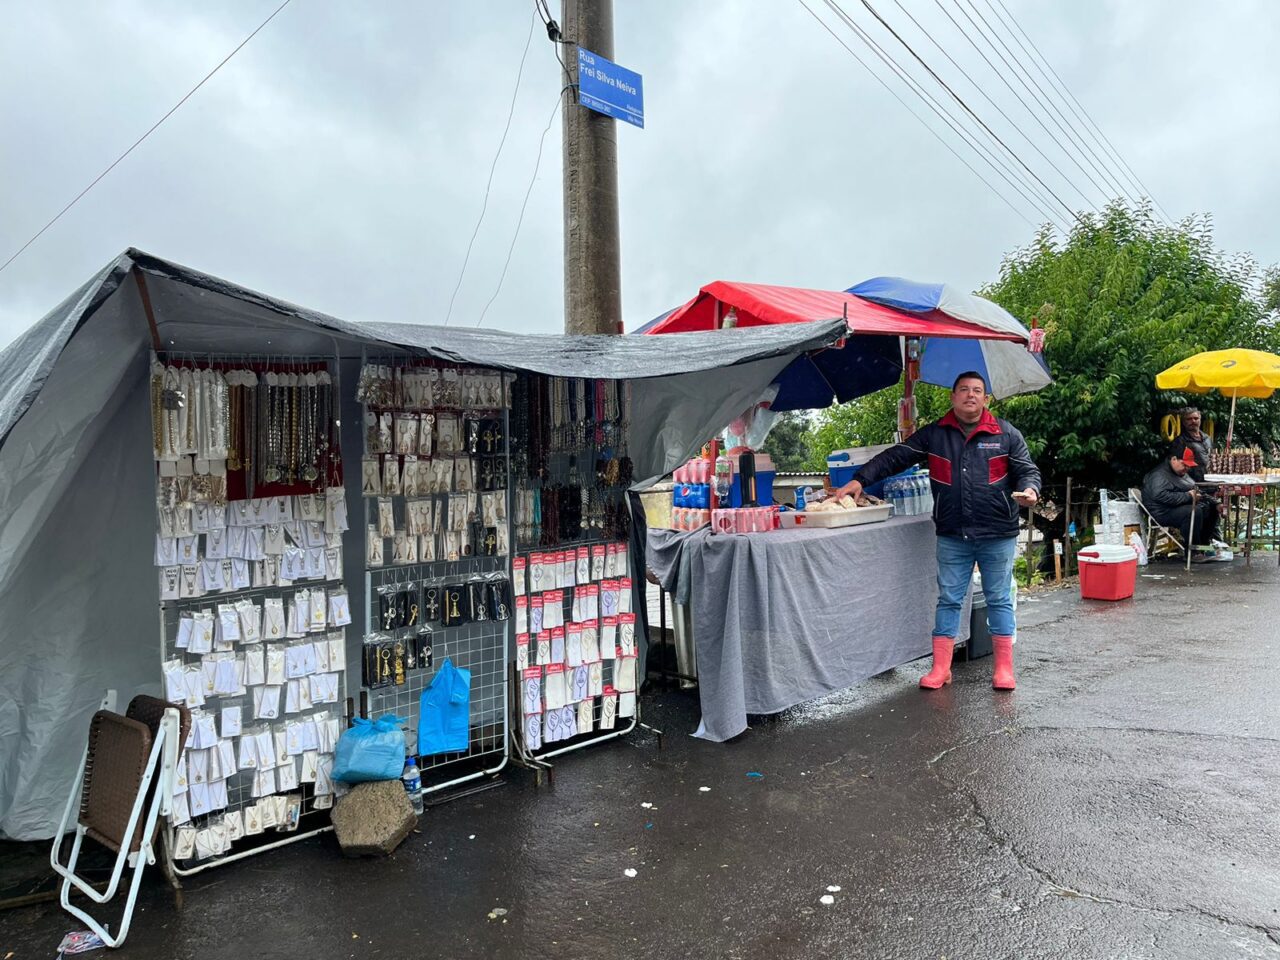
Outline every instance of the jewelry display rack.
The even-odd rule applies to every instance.
[[[561,623],[573,624],[574,586],[601,586],[602,581],[631,578],[627,568],[606,576],[593,557],[612,548],[628,544],[626,492],[631,480],[625,442],[629,416],[629,384],[523,375],[517,381],[513,406],[513,440],[519,445],[511,466],[516,487],[515,536],[525,576],[517,576],[516,603],[529,603],[537,594],[558,589],[554,583],[536,585],[532,582],[533,558],[539,554],[572,553],[575,585],[562,588]],[[601,695],[590,696],[590,732],[576,733],[549,743],[526,734],[527,717],[521,689],[527,667],[536,667],[538,639],[530,624],[525,657],[517,646],[516,694],[513,698],[513,739],[518,760],[540,773],[549,770],[549,758],[632,733],[640,721],[637,685],[631,688],[637,702],[631,716],[605,715],[608,692],[615,689],[615,660],[601,659]],[[577,557],[580,548],[588,552],[588,579],[578,584]],[[602,609],[594,620],[595,637],[604,629],[605,615]],[[613,693],[615,709],[620,697]]]
[[[382,361],[365,357],[358,397],[363,405],[365,439],[362,472],[377,464],[377,479],[366,477],[362,487],[366,528],[366,602],[362,710],[370,719],[392,714],[406,721],[406,743],[417,758],[424,795],[497,774],[509,761],[508,684],[511,550],[510,529],[510,424],[508,409],[512,375],[423,361]],[[471,675],[467,749],[425,756],[416,747],[422,699],[446,660]],[[443,391],[437,379],[449,371],[461,378],[474,374],[501,378],[501,395]],[[467,482],[432,480],[420,489],[416,479],[404,486],[409,473],[428,476],[434,463],[472,457]],[[488,597],[498,609],[485,608],[484,618],[447,625],[447,619],[462,619],[467,591],[493,587]],[[467,516],[464,531],[449,531],[450,502],[469,494],[475,497],[475,511]],[[436,424],[441,417],[451,418],[463,434],[442,450]],[[411,525],[414,503],[430,502],[426,532]],[[417,417],[419,441],[398,443],[397,428]],[[391,450],[374,438],[385,414],[391,416]],[[421,391],[404,385],[430,372],[436,386]],[[388,461],[393,462],[398,480],[387,493]],[[434,557],[423,558],[424,533]],[[474,437],[468,435],[469,421],[481,423]],[[500,442],[489,435],[500,425]],[[493,515],[485,515],[485,493]],[[447,596],[451,587],[463,592]]]
[[[170,354],[151,357],[151,409],[154,449],[159,467],[157,480],[158,540],[175,533],[163,511],[195,514],[204,506],[230,518],[239,507],[308,496],[323,518],[326,487],[342,488],[336,414],[339,383],[332,358]],[[273,745],[286,742],[291,725],[313,721],[329,724],[321,735],[329,751],[309,751],[327,771],[332,762],[332,747],[350,712],[345,683],[346,628],[326,623],[323,630],[306,631],[305,642],[325,644],[324,674],[336,677],[336,688],[325,685],[327,701],[310,703],[310,683],[291,713],[286,684],[279,687],[276,719],[255,719],[255,684],[245,684],[243,642],[224,640],[208,654],[191,653],[189,637],[179,638],[180,626],[203,613],[248,602],[262,610],[268,600],[280,600],[285,609],[299,591],[325,590],[325,621],[329,618],[328,598],[342,589],[341,531],[334,531],[324,550],[330,555],[321,575],[283,585],[265,584],[261,573],[237,589],[209,589],[200,596],[186,596],[200,564],[162,567],[159,618],[162,663],[191,671],[220,654],[236,663],[234,693],[208,693],[200,710],[212,717],[220,735],[225,731],[222,709],[239,707],[242,735],[217,737],[219,741],[254,739],[255,733],[269,733]],[[275,825],[258,811],[262,797],[254,797],[256,770],[241,765],[241,749],[237,749],[233,769],[223,770],[227,804],[176,826],[166,820],[163,856],[173,873],[184,877],[328,831],[327,812],[333,801],[300,753],[288,755],[288,764],[295,766],[287,788],[269,794],[288,798],[288,818]],[[182,831],[228,830],[228,814],[238,819],[234,837],[222,837],[213,853],[187,855]],[[305,639],[261,636],[259,650],[281,650]],[[210,551],[209,533],[183,528],[202,559]],[[208,756],[208,750],[195,750],[195,724],[180,761],[183,765],[194,752]],[[181,597],[166,589],[166,570],[178,572]],[[204,370],[218,373],[203,390],[196,385]],[[195,467],[190,477],[173,465],[184,459]],[[285,765],[279,761],[273,775],[273,787]],[[221,561],[223,577],[229,574],[231,559]],[[162,670],[165,694],[174,693]],[[198,445],[192,439],[197,429],[203,439]]]

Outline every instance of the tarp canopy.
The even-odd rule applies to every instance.
[[[148,353],[156,342],[172,357],[324,357],[338,362],[345,460],[358,462],[360,410],[353,397],[361,356],[425,356],[481,366],[564,376],[631,380],[632,418],[628,449],[639,481],[665,475],[758,398],[779,373],[802,354],[834,345],[846,331],[841,319],[769,329],[648,338],[539,336],[399,323],[349,323],[131,249],[107,265],[0,354],[0,621],[6,626],[0,638],[0,833],[19,840],[52,836],[69,791],[92,714],[106,688],[118,689],[123,704],[136,692],[157,692],[160,676],[156,573],[151,565],[155,532],[155,472],[150,431]],[[364,578],[358,523],[345,546],[348,588]]]

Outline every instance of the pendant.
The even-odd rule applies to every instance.
[[[280,469],[274,465],[270,465],[265,468],[263,476],[264,481],[268,483],[275,483],[279,481],[281,477]]]
[[[313,482],[317,480],[320,474],[314,464],[308,464],[303,468],[302,475],[303,479],[307,482]]]

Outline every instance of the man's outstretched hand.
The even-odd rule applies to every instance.
[[[1012,498],[1018,502],[1020,506],[1029,508],[1035,505],[1038,501],[1038,495],[1034,488],[1029,488],[1012,494]]]

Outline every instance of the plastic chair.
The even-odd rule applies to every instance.
[[[134,910],[144,866],[156,863],[155,842],[159,834],[159,817],[170,812],[176,764],[191,723],[187,708],[145,696],[135,697],[124,716],[111,711],[115,694],[110,691],[90,723],[88,744],[51,849],[50,864],[62,879],[61,907],[88,925],[110,948],[118,947],[126,938]],[[73,888],[100,905],[113,900],[127,864],[133,873],[118,933],[113,938],[106,926],[69,901]],[[75,872],[86,836],[116,853],[108,887],[101,893]],[[72,813],[79,806],[73,844],[66,864],[60,863],[60,852]]]

